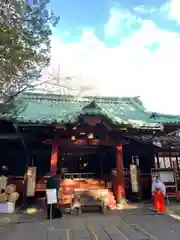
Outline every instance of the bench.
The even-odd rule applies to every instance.
[[[85,190],[79,189],[74,191],[74,196],[72,200],[71,211],[71,215],[72,213],[72,211],[75,210],[77,211],[78,215],[81,215],[83,208],[87,208],[91,207],[95,208],[95,207],[100,209],[101,212],[104,213],[106,212],[106,203],[103,198],[103,193],[101,197],[100,191],[104,192],[103,191],[103,189],[91,189]],[[108,194],[108,191],[107,192]]]

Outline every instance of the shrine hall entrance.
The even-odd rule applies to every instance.
[[[108,204],[110,203],[114,207],[116,203],[115,195],[113,190],[113,186],[110,184],[111,180],[111,174],[113,166],[116,162],[115,153],[113,156],[113,151],[112,147],[108,147],[99,145],[95,146],[89,145],[75,145],[77,146],[63,147],[59,148],[58,161],[57,167],[61,170],[62,174],[61,186],[60,191],[61,200],[61,204],[69,204],[72,200],[72,194],[74,190],[78,191],[82,191],[87,190],[94,194],[98,189],[98,194],[99,194],[105,197]]]
[[[110,176],[111,171],[115,166],[115,154],[113,154],[112,147],[98,146],[75,146],[71,148],[61,147],[59,152],[58,161],[58,169],[61,169],[64,174],[66,178],[90,178],[103,179],[108,177],[106,176]]]
[[[62,146],[59,148],[58,161],[57,168],[62,170],[65,179],[74,179],[72,180],[81,179],[94,179],[103,180],[105,183],[105,187],[112,188],[112,170],[116,169],[116,146],[104,146],[100,145],[96,146],[88,145],[75,145],[70,147]],[[136,163],[138,173],[139,189],[140,192],[136,193],[138,194],[141,200],[151,199],[151,185],[150,170],[152,167],[152,154],[148,147],[143,147],[138,145],[130,144],[124,146],[123,157],[123,167],[125,186],[125,191],[127,199],[132,200],[134,199],[134,194],[132,191],[132,187],[130,171],[130,166],[132,163]]]

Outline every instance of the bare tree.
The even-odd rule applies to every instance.
[[[84,95],[89,95],[87,94],[91,91],[95,91],[95,86],[81,83],[81,77],[79,76],[62,76],[61,73],[60,69],[60,65],[58,65],[57,69],[52,71],[46,72],[47,80],[44,84],[42,84],[36,88],[36,90],[43,91],[50,93],[55,93],[65,95],[73,95],[77,97],[80,97]]]

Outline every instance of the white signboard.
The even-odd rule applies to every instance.
[[[46,192],[47,200],[47,204],[56,204],[57,202],[57,190],[55,189],[47,189]]]
[[[163,172],[164,171],[160,172],[160,177],[161,181],[165,183],[168,182],[175,182],[174,177],[174,173],[171,171],[165,171]]]

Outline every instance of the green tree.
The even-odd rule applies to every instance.
[[[50,45],[51,41],[52,29],[58,23],[59,19],[53,12],[47,9],[50,0],[1,0],[0,13],[0,111],[1,113],[5,112],[14,105],[13,102],[14,98],[20,93],[27,89],[31,89],[40,83],[41,71],[50,64],[50,54],[51,50]]]

